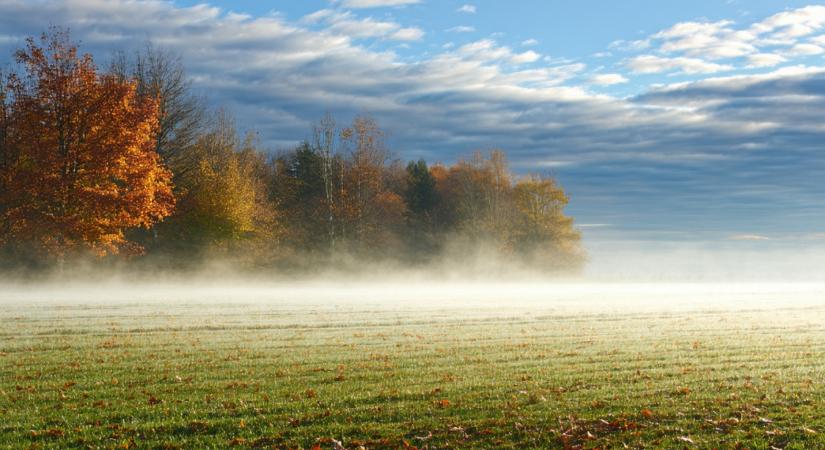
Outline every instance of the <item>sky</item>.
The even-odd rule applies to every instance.
[[[396,157],[450,163],[479,149],[504,148],[518,173],[548,174],[558,178],[572,199],[569,208],[591,248],[621,248],[639,242],[748,250],[791,248],[808,250],[825,247],[825,5],[809,1],[721,0],[664,1],[614,0],[301,0],[253,1],[75,0],[0,0],[0,67],[13,67],[11,51],[52,25],[65,26],[102,65],[116,50],[134,51],[147,43],[181,54],[196,92],[213,104],[227,107],[244,130],[254,130],[269,151],[284,150],[309,137],[311,124],[330,111],[343,123],[357,114],[371,114],[390,134],[390,144]]]

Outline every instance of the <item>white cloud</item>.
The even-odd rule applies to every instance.
[[[775,14],[755,23],[742,27],[730,20],[681,22],[653,34],[646,39],[634,41],[614,41],[608,48],[634,52],[638,52],[649,48],[648,54],[629,59],[626,64],[631,70],[641,73],[659,73],[676,71],[690,74],[711,73],[735,69],[739,67],[752,69],[777,66],[788,59],[825,53],[825,35],[816,36],[803,43],[799,40],[825,28],[825,6],[809,6]]]
[[[652,35],[653,39],[660,43],[659,50],[665,53],[680,53],[692,57],[714,60],[739,57],[755,53],[757,49],[752,42],[755,38],[754,34],[744,31],[732,29],[733,22],[724,20],[715,22],[683,22]]]
[[[741,234],[739,235],[735,235],[730,237],[731,240],[742,241],[767,241],[771,239],[765,236],[753,234]]]
[[[811,34],[825,26],[825,6],[813,5],[793,10],[782,12],[769,17],[761,22],[754,24],[751,28],[752,32],[759,34],[770,33],[772,38],[777,39],[792,39]]]
[[[531,50],[529,51],[513,55],[509,60],[516,64],[529,63],[534,62],[541,58],[541,55]]]
[[[468,4],[464,4],[459,9],[458,7],[457,12],[472,14],[474,14],[478,11],[475,5]]]
[[[810,42],[817,45],[825,46],[825,35],[821,35],[810,38]]]
[[[590,82],[597,85],[607,86],[611,85],[627,83],[629,80],[620,74],[614,73],[608,74],[598,74],[594,75],[590,78]]]
[[[413,27],[409,27],[407,28],[402,28],[391,34],[390,38],[394,40],[409,41],[416,41],[422,39],[425,33],[421,29]]]
[[[635,73],[649,74],[654,73],[676,72],[688,74],[702,74],[733,70],[733,66],[708,62],[697,58],[677,57],[673,58],[661,57],[653,55],[642,55],[629,59],[625,64]]]
[[[337,11],[329,9],[323,9],[302,17],[301,22],[305,24],[325,24],[327,31],[356,39],[375,38],[381,38],[393,40],[408,41],[420,40],[424,35],[423,31],[415,27],[404,28],[396,22],[380,21],[370,17],[364,18],[358,18],[350,11]]]
[[[780,55],[771,53],[757,53],[759,54],[749,55],[747,58],[748,63],[746,67],[751,68],[755,68],[772,67],[777,65],[786,61],[784,57]]]
[[[821,47],[817,45],[811,44],[807,44],[803,43],[801,44],[797,44],[786,51],[787,55],[794,56],[806,56],[817,55],[822,54],[825,50]]]
[[[475,28],[471,26],[456,26],[445,30],[448,32],[461,33],[465,33],[474,32]]]
[[[341,5],[346,8],[358,9],[365,8],[389,7],[392,6],[401,6],[420,3],[421,0],[342,0]]]
[[[539,41],[535,39],[529,39],[522,41],[521,45],[524,46],[534,46],[539,44]]]
[[[645,39],[641,40],[628,41],[624,40],[618,40],[611,42],[608,46],[609,49],[617,50],[622,51],[639,51],[644,50],[649,48],[651,44],[649,39]]]

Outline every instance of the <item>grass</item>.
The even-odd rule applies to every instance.
[[[0,448],[88,447],[184,447],[335,448],[424,448],[825,448],[825,303],[816,296],[804,303],[751,301],[745,292],[734,303],[690,302],[688,298],[647,294],[646,301],[560,295],[547,301],[520,300],[517,290],[510,297],[468,304],[458,299],[418,303],[400,298],[395,301],[345,299],[339,301],[259,294],[237,297],[227,294],[177,296],[160,292],[139,298],[117,293],[118,302],[97,298],[51,298],[48,293],[10,295],[0,310]]]

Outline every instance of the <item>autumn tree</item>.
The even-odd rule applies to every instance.
[[[176,180],[190,170],[197,170],[197,162],[192,148],[200,136],[204,134],[208,115],[203,100],[193,94],[190,81],[187,77],[181,56],[148,43],[130,58],[125,53],[117,53],[112,64],[112,72],[124,79],[133,79],[137,84],[138,96],[154,99],[158,106],[158,125],[155,137],[155,149],[172,172]]]
[[[564,214],[563,210],[569,202],[568,197],[552,178],[529,176],[516,183],[513,189],[514,204],[516,209],[515,219],[512,224],[509,238],[515,250],[533,263],[549,269],[573,269],[580,268],[585,259],[583,250],[580,245],[581,233],[574,227],[572,218]]]
[[[337,210],[343,224],[341,236],[348,240],[355,249],[364,250],[368,241],[373,248],[376,243],[383,242],[388,245],[395,242],[393,230],[402,224],[406,207],[400,194],[386,188],[384,176],[389,158],[389,151],[385,144],[385,134],[374,119],[364,116],[354,118],[352,125],[341,130],[341,140],[347,154],[342,179],[340,199]]]
[[[80,55],[66,32],[55,29],[38,40],[28,39],[26,47],[15,54],[22,72],[7,77],[4,105],[4,136],[2,147],[2,190],[0,194],[2,233],[0,240],[5,246],[27,243],[61,256],[71,251],[90,250],[99,255],[117,253],[124,249],[139,250],[124,237],[126,229],[151,226],[170,214],[174,205],[170,172],[163,166],[154,146],[158,120],[157,104],[150,98],[138,95],[136,82],[98,72],[91,55]]]
[[[274,245],[278,237],[277,211],[268,194],[268,171],[265,156],[256,149],[253,138],[239,139],[233,121],[224,114],[219,112],[211,129],[199,136],[192,149],[195,166],[180,177],[179,196],[177,212],[159,229],[160,240],[157,244],[160,248],[179,252],[192,253],[237,250],[253,242]]]
[[[510,203],[511,176],[503,152],[494,149],[488,159],[480,152],[475,152],[471,159],[461,160],[448,169],[445,180],[441,183],[441,194],[445,201],[440,206],[449,210],[441,215],[453,221],[442,225],[455,229],[471,240],[500,241],[501,234],[505,233],[511,210]]]

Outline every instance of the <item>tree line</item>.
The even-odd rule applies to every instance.
[[[273,153],[263,150],[253,134],[240,135],[226,111],[211,109],[193,93],[179,57],[148,45],[133,55],[117,54],[107,69],[98,68],[89,54],[81,54],[66,31],[54,28],[15,53],[17,67],[0,80],[0,254],[6,267],[51,267],[80,256],[179,266],[211,258],[221,257],[243,266],[305,269],[332,264],[356,267],[364,261],[427,265],[444,258],[486,258],[520,263],[542,271],[577,270],[584,260],[579,233],[563,210],[569,199],[552,177],[513,175],[502,151],[478,152],[449,166],[420,160],[405,164],[393,157],[384,132],[373,117],[359,115],[350,123],[340,124],[329,114],[313,125],[309,139],[294,148]]]

